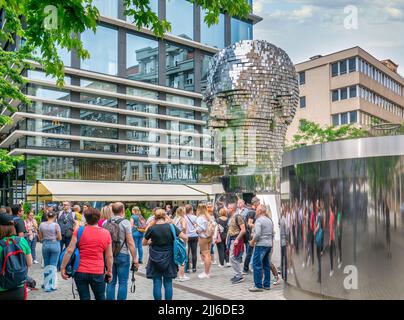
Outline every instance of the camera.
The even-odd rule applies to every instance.
[[[130,270],[136,272],[138,271],[138,269],[134,263],[132,263],[131,268]]]

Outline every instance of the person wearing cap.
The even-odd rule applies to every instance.
[[[18,237],[16,231],[13,219],[13,216],[5,213],[0,213],[0,241],[6,241],[10,239],[14,240],[19,241],[18,245],[20,246],[25,255],[26,259],[27,267],[30,267],[32,264],[32,257],[30,248],[27,240],[22,237]],[[27,297],[27,287],[24,280],[17,288],[9,290],[0,287],[0,300],[25,300]],[[3,246],[0,246],[0,258],[3,253]]]
[[[59,257],[61,250],[60,245],[60,241],[62,238],[60,225],[56,221],[56,212],[50,210],[47,214],[47,221],[40,224],[39,229],[38,238],[42,243],[42,254],[44,262],[44,280],[43,289],[47,292],[51,292],[56,290],[57,274],[57,265]]]

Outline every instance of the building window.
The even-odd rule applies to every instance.
[[[80,93],[80,102],[92,105],[97,105],[106,107],[117,108],[118,103],[116,98],[96,95],[84,93]]]
[[[333,63],[331,67],[332,71],[332,77],[338,76],[339,72],[338,74],[338,63]]]
[[[70,92],[65,90],[58,89],[34,84],[28,84],[27,89],[27,94],[33,96],[46,99],[56,100],[69,101],[70,99]]]
[[[201,61],[201,92],[204,92],[206,88],[207,84],[207,79],[209,71],[211,60],[212,62],[213,57],[206,53],[202,52],[200,53]]]
[[[356,86],[352,86],[350,87],[349,88],[349,98],[353,98],[357,96],[357,88]]]
[[[158,6],[159,0],[150,0],[149,5],[150,9],[158,16]],[[126,21],[132,23],[134,19],[133,16],[126,16]],[[131,3],[130,8],[135,8],[135,5],[134,7]],[[107,0],[102,0],[105,1]]]
[[[341,125],[349,124],[348,123],[348,113],[344,112],[346,113],[343,113],[339,114],[341,115]]]
[[[39,102],[33,100],[31,105],[26,106],[26,112],[45,115],[58,117],[65,118],[69,118],[70,116],[70,108],[68,107]]]
[[[158,106],[156,105],[147,104],[141,103],[134,101],[127,101],[126,104],[126,109],[135,111],[149,113],[158,114]]]
[[[42,137],[27,137],[27,147],[42,147],[60,149],[70,149],[70,140]]]
[[[151,180],[153,179],[152,170],[152,166],[144,166],[144,180],[149,181],[147,180]]]
[[[339,99],[343,100],[348,99],[348,88],[344,88],[340,89],[340,96],[341,98]]]
[[[166,85],[175,88],[190,91],[194,91],[194,51],[193,49],[175,45],[171,43],[166,43]]]
[[[133,34],[127,33],[126,38],[126,77],[132,80],[147,82],[156,84],[158,81],[158,60],[159,54],[158,41]]]
[[[171,34],[188,39],[193,41],[194,37],[193,29],[194,27],[194,14],[193,3],[183,0],[171,0],[166,2],[166,19],[171,22]]]
[[[332,115],[332,125],[334,126],[338,126],[339,124],[339,114],[334,114],[336,115]]]
[[[349,113],[350,123],[357,123],[357,111],[353,111]]]
[[[339,62],[339,65],[340,75],[346,74],[347,72],[347,64],[346,60],[343,60]]]
[[[84,78],[80,79],[80,86],[85,88],[99,90],[111,92],[117,92],[117,85],[113,83],[90,79],[82,79]]]
[[[186,110],[175,108],[167,107],[166,109],[167,115],[176,117],[178,118],[193,119],[195,118],[194,113],[196,113],[192,110]]]
[[[225,47],[225,21],[223,13],[219,15],[219,20],[218,24],[211,25],[210,27],[206,24],[204,20],[206,13],[206,11],[202,9],[201,12],[201,42],[204,44],[221,49]]]
[[[299,72],[299,84],[301,85],[305,84],[305,72]]]
[[[231,40],[232,44],[242,40],[252,40],[253,38],[253,27],[251,23],[250,22],[246,22],[235,18],[231,18]]]
[[[98,127],[85,125],[81,125],[80,128],[80,135],[82,136],[95,137],[99,138],[116,139],[118,138],[118,131],[116,128]]]
[[[149,118],[132,116],[127,116],[126,119],[126,124],[132,126],[142,127],[147,128],[158,128],[159,124],[158,119],[153,118]]]
[[[93,5],[97,7],[101,16],[111,17],[114,18],[118,18],[118,0],[93,0]]]
[[[356,57],[352,57],[354,58],[350,58],[348,61],[349,67],[349,72],[355,72],[356,70],[356,59],[357,61]]]
[[[59,134],[71,134],[71,129],[70,124],[66,123],[62,123],[58,121],[53,121],[37,119],[27,119],[26,122],[20,122],[20,128],[21,130],[25,130],[25,129],[29,131],[41,132]]]
[[[127,87],[126,90],[126,94],[128,95],[144,97],[152,99],[158,99],[158,92],[154,91],[147,90],[138,88],[131,87]]]
[[[112,123],[116,124],[118,118],[117,114],[105,112],[101,112],[83,109],[81,109],[80,112],[80,119],[84,120],[93,121],[99,122]]]
[[[92,30],[86,30],[81,35],[81,39],[85,48],[90,52],[90,58],[81,61],[81,69],[112,75],[117,75],[118,67],[117,69],[118,59],[118,34],[116,29],[111,28],[98,25],[95,35]]]
[[[339,90],[333,90],[332,93],[332,101],[334,102],[339,100]]]
[[[305,108],[306,106],[306,97],[304,96],[302,97],[300,97],[300,108]]]
[[[100,142],[88,141],[80,141],[80,149],[83,150],[88,151],[107,152],[114,152],[114,153],[118,151],[118,145],[116,144],[112,144]]]

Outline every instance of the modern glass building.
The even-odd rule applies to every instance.
[[[210,183],[209,173],[217,168],[214,155],[213,138],[206,126],[208,111],[202,100],[210,59],[218,50],[239,40],[253,39],[253,25],[262,19],[251,13],[247,20],[240,20],[222,12],[218,24],[209,28],[204,21],[204,11],[198,6],[186,0],[151,0],[151,6],[161,19],[165,18],[172,23],[172,31],[161,39],[155,37],[151,31],[145,28],[138,30],[129,17],[124,16],[123,0],[95,0],[101,15],[96,34],[86,31],[78,35],[91,56],[87,61],[78,59],[76,53],[59,50],[65,65],[65,84],[62,90],[57,87],[54,79],[45,76],[39,65],[33,64],[32,70],[27,70],[25,75],[28,82],[24,91],[33,105],[18,105],[18,111],[12,114],[13,125],[4,126],[0,130],[2,137],[0,148],[8,148],[10,155],[23,155],[25,159],[12,174],[2,177],[2,204],[26,200],[26,195],[36,183],[50,179],[84,181],[144,182],[149,183]]]

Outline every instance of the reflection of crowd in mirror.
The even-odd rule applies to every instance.
[[[342,211],[335,201],[329,200],[326,207],[324,200],[315,199],[315,202],[307,199],[299,202],[296,198],[292,203],[283,202],[281,206],[281,215],[279,223],[280,228],[281,262],[281,269],[282,277],[286,282],[288,273],[293,274],[294,267],[294,255],[302,257],[302,268],[307,268],[310,264],[317,267],[317,281],[321,284],[322,274],[322,257],[326,249],[328,250],[330,263],[330,278],[334,273],[334,262],[337,260],[338,269],[342,267]]]

